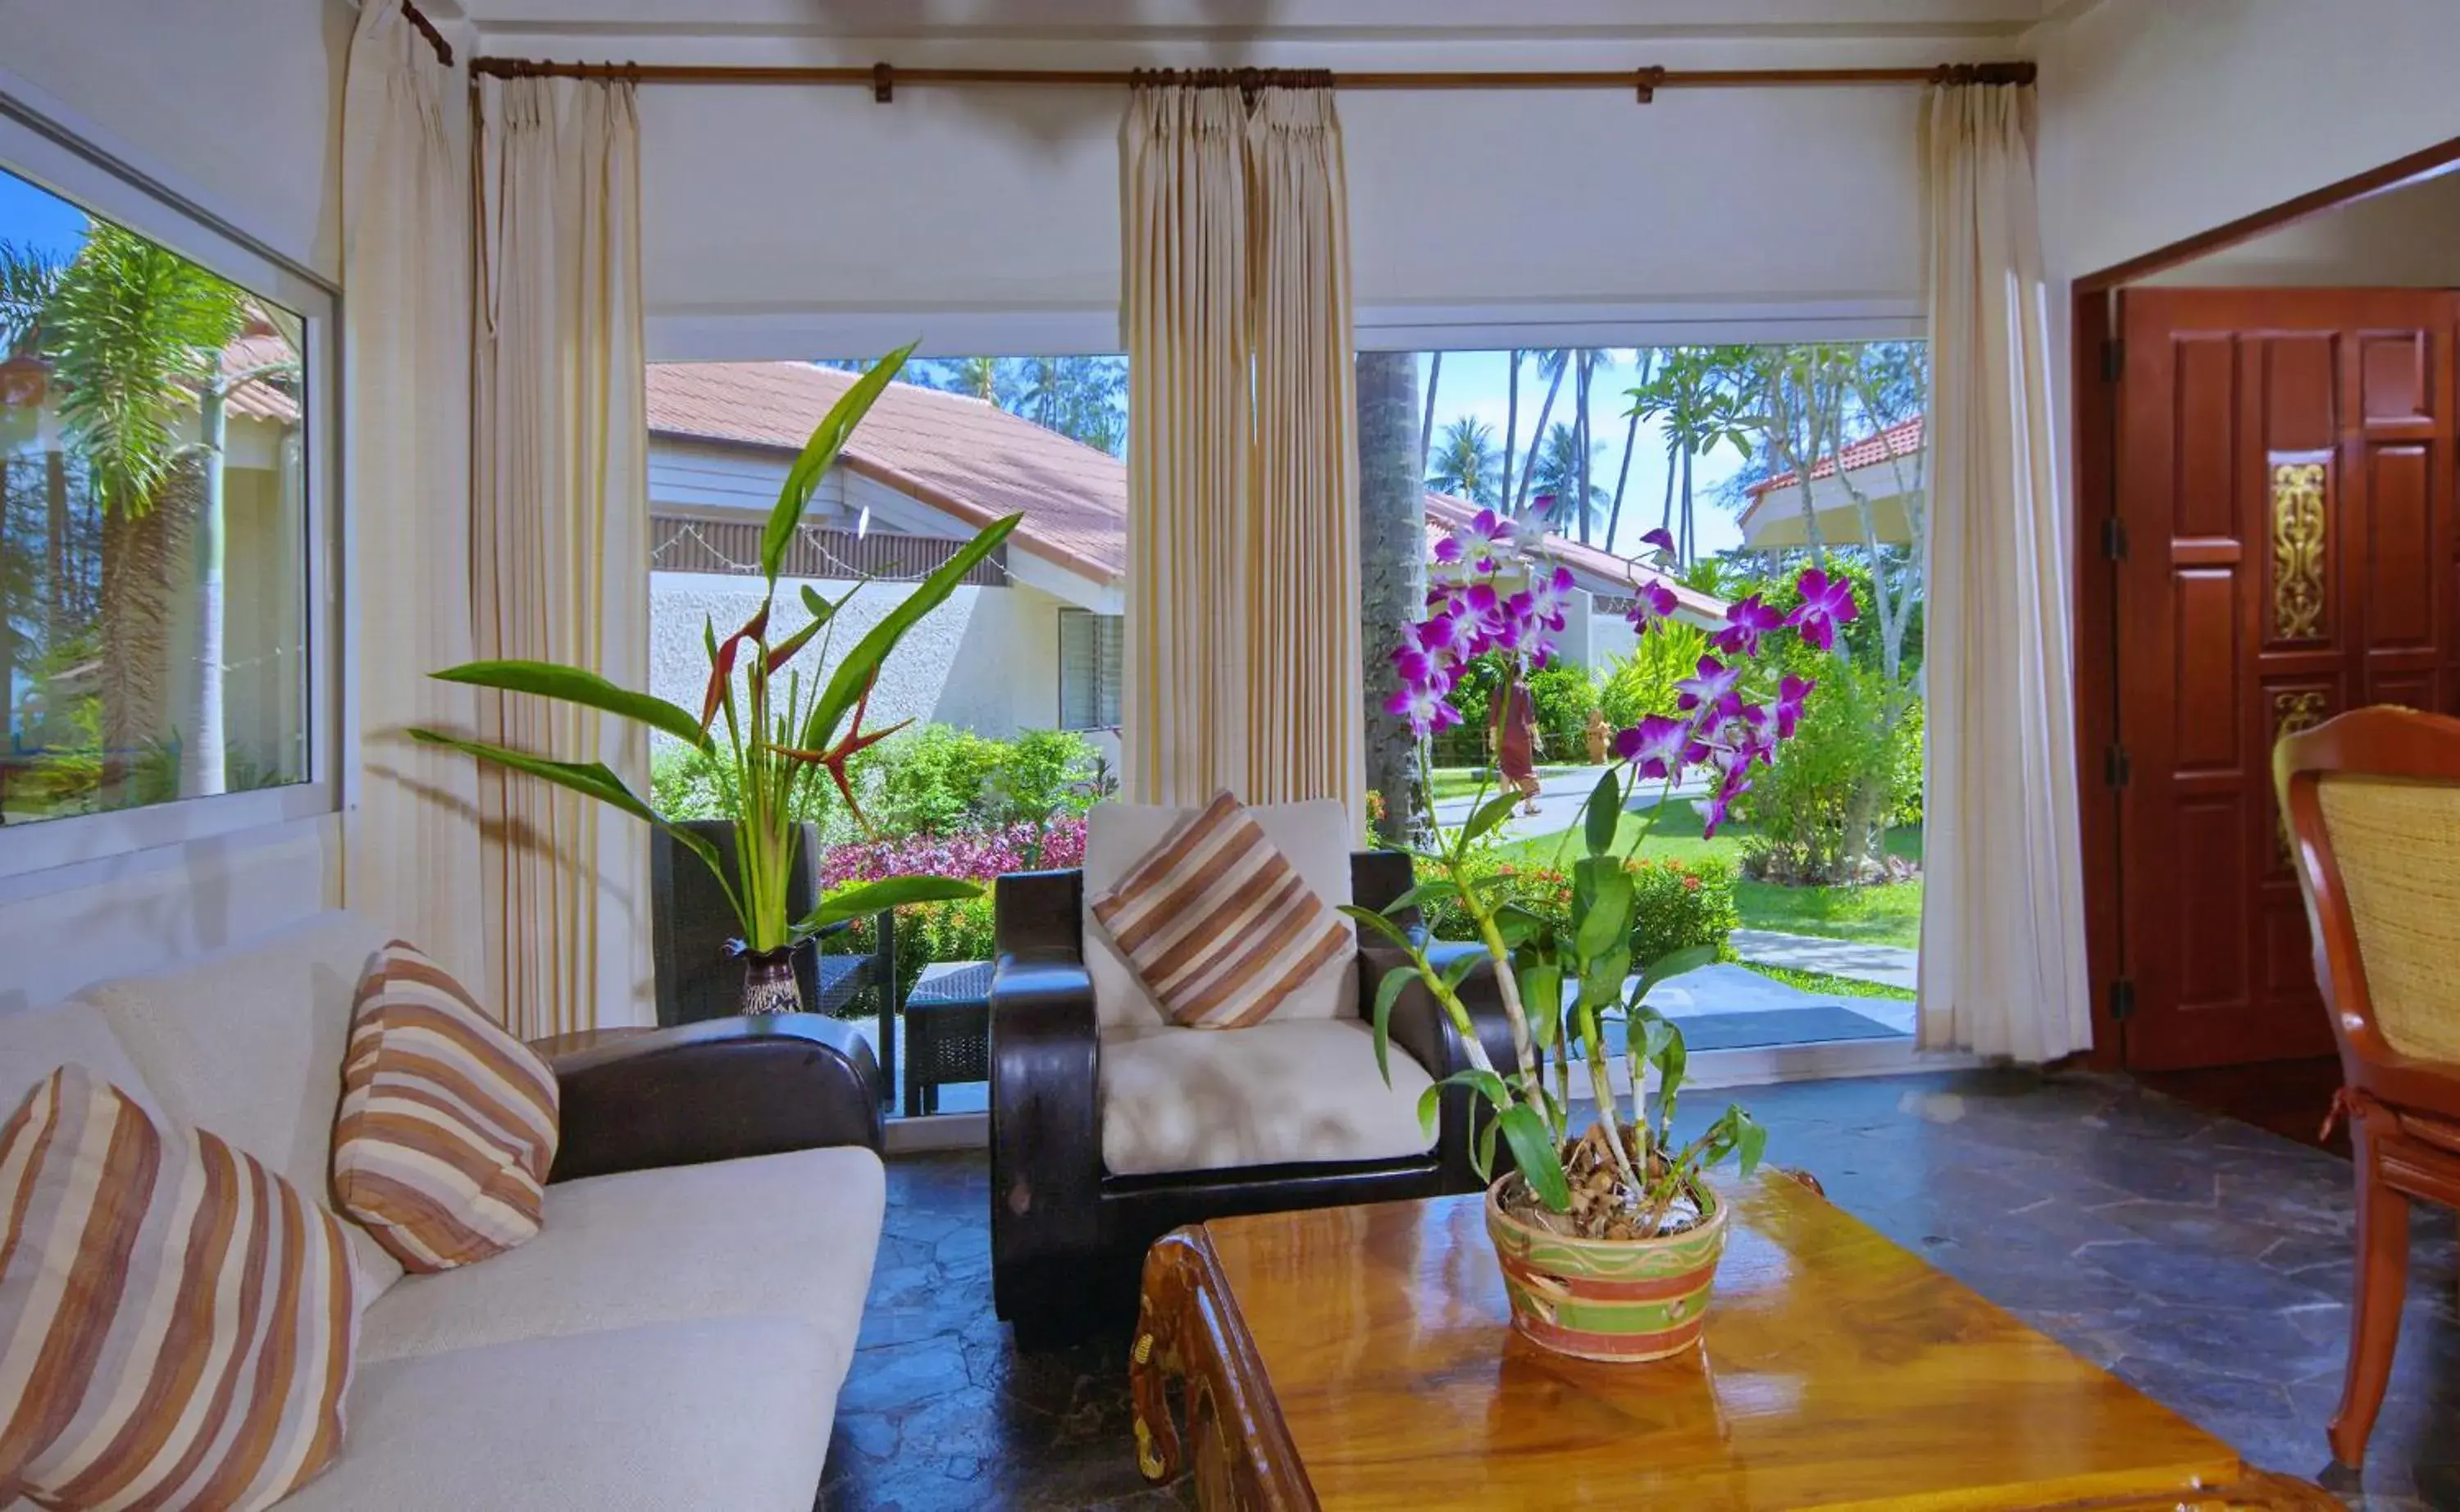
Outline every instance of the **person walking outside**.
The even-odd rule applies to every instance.
[[[1535,769],[1538,738],[1533,701],[1525,685],[1516,681],[1509,686],[1506,696],[1495,701],[1495,722],[1492,736],[1501,781],[1519,792],[1523,800],[1521,814],[1536,815],[1540,785]]]

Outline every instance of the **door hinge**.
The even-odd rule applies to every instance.
[[[2101,345],[2101,375],[2104,382],[2115,383],[2123,373],[2125,354],[2125,344],[2123,338],[2106,338]]]
[[[2127,561],[2129,554],[2128,534],[2123,521],[2114,514],[2105,518],[2102,529],[2102,553],[2105,559],[2114,562]]]
[[[2131,756],[2124,744],[2112,743],[2106,751],[2105,779],[2108,786],[2114,789],[2124,789],[2131,781]]]
[[[2135,990],[2131,978],[2120,977],[2110,982],[2108,995],[2109,1015],[2113,1022],[2123,1022],[2131,1018],[2135,1012]]]

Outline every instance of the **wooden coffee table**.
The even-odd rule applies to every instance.
[[[1702,1349],[1657,1365],[1594,1365],[1543,1352],[1510,1331],[1504,1292],[1476,1196],[1230,1219],[1175,1231],[1148,1255],[1133,1371],[1140,1468],[1156,1481],[1177,1475],[1185,1458],[1167,1399],[1181,1386],[1200,1504],[1238,1509],[1610,1508],[2312,1509],[2343,1504],[2313,1486],[2250,1470],[2228,1446],[2036,1331],[1834,1205],[1798,1179],[1770,1174],[1735,1192],[1735,1222]]]

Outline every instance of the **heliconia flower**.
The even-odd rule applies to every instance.
[[[1695,676],[1677,681],[1678,708],[1686,711],[1716,708],[1730,694],[1741,677],[1743,670],[1740,665],[1728,666],[1713,657],[1704,656],[1698,661]]]
[[[1631,607],[1626,610],[1625,617],[1638,630],[1644,632],[1654,625],[1672,614],[1677,606],[1678,600],[1672,590],[1663,583],[1651,582],[1637,586]]]
[[[1815,686],[1815,682],[1788,673],[1781,681],[1774,706],[1777,735],[1780,739],[1791,738],[1804,709],[1807,697]]]
[[[1727,612],[1728,626],[1712,642],[1718,650],[1728,654],[1757,656],[1762,634],[1785,625],[1785,617],[1765,603],[1761,595],[1756,593],[1728,606]]]
[[[1803,603],[1787,617],[1785,624],[1799,628],[1804,642],[1823,650],[1833,649],[1835,626],[1853,621],[1858,615],[1850,581],[1841,577],[1833,579],[1816,566],[1803,571],[1796,586]]]
[[[1646,532],[1641,539],[1643,544],[1653,546],[1662,554],[1671,556],[1677,553],[1677,544],[1669,530],[1663,526]]]
[[[1639,725],[1617,734],[1612,750],[1618,759],[1634,762],[1641,776],[1656,780],[1679,775],[1692,742],[1692,733],[1687,721],[1654,714],[1644,717]]]

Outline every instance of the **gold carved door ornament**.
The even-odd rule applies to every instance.
[[[2276,640],[2304,640],[2320,636],[2324,601],[2325,496],[2326,468],[2322,462],[2281,462],[2272,469],[2271,502],[2274,563],[2273,583],[2273,629]]]

